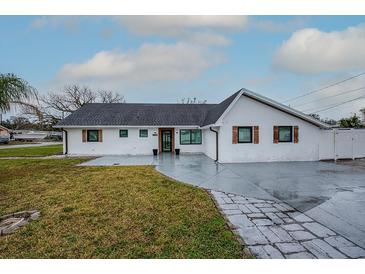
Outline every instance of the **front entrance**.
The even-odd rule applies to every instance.
[[[172,128],[160,128],[159,131],[159,152],[172,152],[174,149],[174,129]]]
[[[172,137],[171,130],[162,130],[162,135],[161,133],[162,141],[162,152],[171,152],[172,150]]]

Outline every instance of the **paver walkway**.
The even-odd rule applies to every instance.
[[[278,201],[250,198],[240,195],[210,190],[218,206],[229,222],[233,229],[244,241],[252,253],[258,258],[351,258],[365,258],[365,250],[347,239],[286,204]]]

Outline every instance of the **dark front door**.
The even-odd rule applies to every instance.
[[[162,137],[162,152],[171,152],[172,150],[172,137],[171,130],[162,130],[161,139]]]

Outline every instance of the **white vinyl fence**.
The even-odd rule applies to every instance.
[[[339,129],[327,130],[323,130],[322,134],[323,136],[320,141],[319,152],[319,160],[330,159],[352,159],[365,157],[365,129],[347,129],[337,128]]]

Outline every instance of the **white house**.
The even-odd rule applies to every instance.
[[[241,89],[219,104],[107,104],[101,103],[87,104],[58,123],[55,127],[64,129],[64,153],[72,155],[152,155],[154,148],[159,153],[175,153],[177,148],[182,153],[203,153],[211,158],[223,163],[234,162],[296,161],[312,161],[334,157],[334,152],[327,148],[329,138],[334,138],[333,134],[329,134],[330,126],[298,111],[255,93],[245,89]]]

